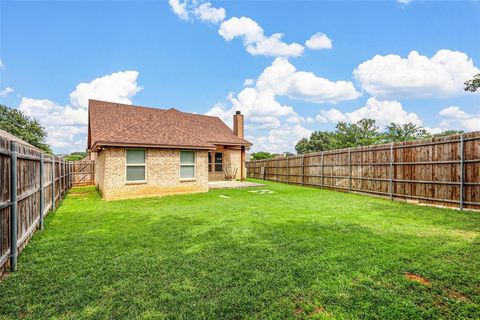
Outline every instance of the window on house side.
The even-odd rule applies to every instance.
[[[126,182],[143,182],[146,180],[145,173],[145,149],[126,149]]]
[[[213,164],[212,159],[213,155],[210,151],[208,154],[208,172],[212,172],[212,162]]]
[[[180,154],[180,178],[183,179],[194,179],[195,177],[195,151],[181,151]]]
[[[215,153],[215,171],[218,172],[222,172],[223,170],[223,153]]]

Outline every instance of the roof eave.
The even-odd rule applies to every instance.
[[[203,150],[214,150],[216,149],[215,145],[207,146],[183,145],[177,145],[159,144],[137,143],[110,142],[104,141],[95,141],[92,147],[92,151],[97,151],[101,147],[136,147],[140,148],[141,147],[150,148],[173,149],[182,149]]]
[[[213,144],[215,145],[219,145],[236,146],[243,146],[248,147],[252,146],[252,143],[248,142],[242,143],[224,142],[208,141],[208,142]]]

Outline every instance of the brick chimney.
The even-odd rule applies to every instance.
[[[235,115],[233,117],[233,131],[236,136],[242,139],[244,138],[244,117],[241,113],[240,111],[236,111]]]

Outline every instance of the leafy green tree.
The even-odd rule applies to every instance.
[[[464,83],[465,85],[465,86],[464,90],[467,91],[472,92],[476,92],[480,87],[480,74],[478,74],[474,76],[473,79],[469,80]]]
[[[311,152],[315,151],[311,149],[311,147],[310,140],[306,138],[303,138],[297,142],[295,147],[296,151],[298,154],[302,154]]]
[[[344,148],[370,145],[381,143],[408,141],[431,137],[431,135],[423,128],[411,123],[401,125],[393,123],[386,127],[384,132],[380,132],[375,120],[371,119],[363,119],[355,123],[339,122],[336,126],[336,130],[332,132],[326,131],[316,131],[312,133],[309,139],[305,138],[298,141],[296,145],[296,150],[298,154],[330,150]],[[457,131],[447,131],[436,136],[460,133]]]
[[[64,158],[69,161],[76,161],[81,160],[86,157],[87,153],[85,152],[73,152]]]
[[[427,138],[431,136],[423,127],[410,123],[405,124],[401,125],[399,124],[392,123],[386,127],[386,131],[383,135],[384,142],[397,142],[410,141],[425,138]]]
[[[268,152],[262,151],[258,151],[260,152],[255,152],[251,154],[253,160],[270,159],[274,158],[275,156],[275,155]]]
[[[298,154],[302,154],[312,152],[322,151],[334,149],[336,145],[335,133],[327,131],[315,131],[311,133],[310,139],[304,138],[297,143],[295,148]]]
[[[369,145],[374,144],[379,142],[381,138],[378,132],[379,127],[376,124],[375,120],[371,119],[363,119],[355,123],[351,124],[344,122],[339,122],[336,127],[335,137],[336,143],[336,148],[345,148],[352,147]]]
[[[461,134],[465,132],[464,131],[454,130],[447,130],[440,133],[432,135],[435,137],[441,137],[451,135],[457,134]]]
[[[47,153],[52,153],[50,146],[45,141],[47,134],[44,127],[35,119],[29,117],[17,109],[11,108],[4,105],[0,105],[0,129],[4,130],[31,144]]]

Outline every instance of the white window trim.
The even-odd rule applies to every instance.
[[[147,153],[147,149],[145,148],[126,148],[125,151],[125,183],[128,184],[137,184],[146,183],[147,181],[147,157],[148,159]],[[128,150],[144,150],[144,164],[128,164],[127,161],[127,154]],[[127,180],[127,168],[130,167],[144,167],[145,169],[145,179],[143,180]]]
[[[197,163],[196,165],[197,159],[197,154],[195,150],[180,150],[179,155],[179,180],[182,181],[195,181],[197,178],[197,174],[196,176],[197,170],[196,172]],[[194,170],[194,174],[193,178],[182,178],[181,175],[181,167],[184,166],[191,166],[193,165]],[[181,152],[185,152],[193,152],[194,156],[194,162],[190,164],[182,164],[181,159]]]

